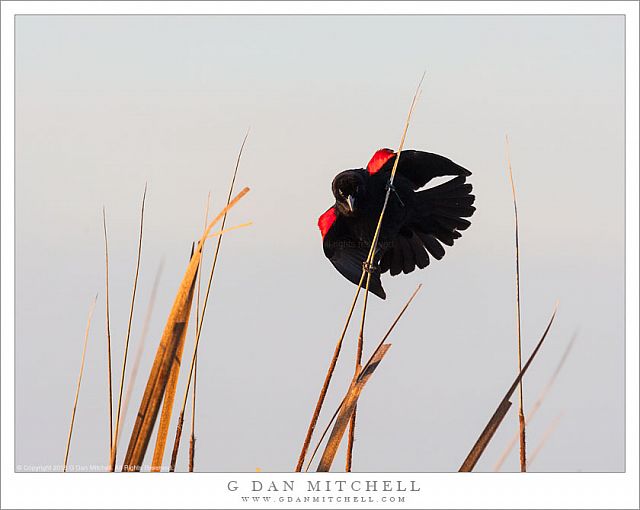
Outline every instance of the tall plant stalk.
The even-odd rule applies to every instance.
[[[70,448],[77,406],[84,368],[90,328],[91,322],[97,299],[97,293],[90,307],[85,334],[81,360],[81,364],[77,383],[71,419],[65,452],[63,468],[63,472],[67,472],[67,467]]]
[[[371,245],[367,258],[363,265],[363,269],[356,293],[350,308],[345,325],[338,341],[317,402],[303,444],[296,468],[296,472],[301,472],[311,440],[314,431],[338,360],[342,344],[357,302],[366,274],[366,283],[365,290],[368,295],[371,273],[366,269],[371,267],[374,259],[383,219],[390,195],[396,171],[414,108],[420,93],[422,83],[426,73],[423,73],[412,100],[391,174],[389,184]],[[362,331],[366,315],[366,305],[363,309],[361,327]],[[350,470],[352,451],[348,450],[347,461]],[[351,448],[353,444],[354,432],[350,432]],[[356,366],[361,362],[361,354],[360,361],[357,361]]]
[[[510,156],[509,143],[509,137],[505,136],[506,153],[514,208],[515,228],[515,252],[516,274],[516,300],[517,322],[517,342],[518,364],[518,373],[522,372],[522,350],[521,327],[521,311],[520,288],[520,261],[519,238],[519,226],[516,193]],[[520,460],[520,471],[525,473],[527,469],[526,450],[526,423],[524,411],[523,388],[523,382],[521,378],[518,386],[519,404],[518,416],[519,426]]]
[[[221,245],[222,238],[222,234],[225,230],[228,209],[231,203],[231,199],[242,154],[249,134],[249,129],[243,140],[238,154],[234,171],[227,198],[227,206],[222,218],[221,231],[217,242],[204,300],[202,312],[197,327],[197,332],[194,344],[194,348],[182,405],[178,420],[170,465],[170,472],[175,471],[175,467],[180,444],[185,411],[189,392],[196,362],[199,343],[202,331],[202,327],[206,311],[215,270]]]
[[[106,325],[107,347],[108,371],[108,395],[109,417],[109,454],[110,456],[113,446],[113,406],[112,383],[112,369],[111,346],[110,321],[110,316],[109,281],[109,266],[108,245],[108,241],[106,221],[106,213],[104,205],[103,207],[103,224],[105,251],[105,271],[106,293]]]
[[[112,444],[110,463],[110,471],[114,473],[116,464],[117,450],[120,422],[120,417],[124,385],[125,381],[127,360],[133,315],[139,274],[143,235],[144,213],[147,188],[146,183],[145,185],[142,202],[141,211],[138,245],[136,266],[129,317],[125,342],[125,348],[124,352],[118,402],[116,417],[116,422],[115,439]]]

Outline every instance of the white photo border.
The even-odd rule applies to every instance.
[[[2,88],[1,93],[1,276],[1,409],[2,413],[1,508],[90,508],[97,505],[107,508],[489,508],[638,508],[638,386],[639,333],[638,328],[638,187],[638,124],[638,40],[638,3],[589,1],[530,2],[489,1],[467,2],[446,1],[442,2],[293,2],[285,1],[235,2],[75,1],[30,2],[13,1],[1,3]],[[626,16],[626,377],[626,473],[616,473],[442,474],[417,473],[317,474],[285,473],[225,473],[109,475],[15,473],[14,438],[14,72],[14,16],[19,14],[466,14],[473,15],[502,14],[617,14]],[[260,482],[265,490],[272,481],[280,488],[293,479],[295,491],[271,492],[272,502],[241,499],[255,496],[253,482]],[[335,488],[343,481],[361,483],[343,492],[308,492],[308,481],[331,482]],[[298,497],[333,497],[322,501],[296,501]],[[377,481],[377,491],[364,491],[366,481]],[[398,482],[407,490],[412,482],[419,491],[399,491]],[[344,497],[376,499],[372,501],[337,500]],[[393,491],[383,491],[384,481],[391,481]]]

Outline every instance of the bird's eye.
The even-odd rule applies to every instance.
[[[339,189],[339,192],[340,196],[344,198],[345,196],[345,195],[342,189]]]

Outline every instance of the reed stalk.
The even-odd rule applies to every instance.
[[[374,353],[370,360],[354,377],[347,393],[343,400],[336,418],[334,427],[328,441],[324,452],[317,469],[318,472],[328,472],[330,469],[338,449],[340,443],[353,414],[359,397],[364,387],[379,364],[390,348],[392,344],[382,344]]]
[[[558,304],[557,302],[554,310],[547,326],[541,338],[527,361],[511,386],[499,404],[497,408],[461,466],[458,472],[468,472],[472,471],[488,445],[512,404],[510,400],[512,396],[541,347],[554,321],[557,312]]]
[[[564,352],[562,357],[550,379],[549,379],[538,398],[530,409],[527,420],[527,425],[529,425],[547,396],[555,382],[570,352],[577,337],[577,333],[574,333]],[[499,458],[494,467],[494,471],[497,472],[501,469],[508,456],[518,440],[519,436],[519,432],[516,432]],[[529,466],[533,460],[529,459]]]
[[[392,170],[390,180],[379,219],[367,258],[363,266],[362,274],[343,329],[337,343],[310,422],[297,463],[295,471],[300,473],[320,414],[339,356],[344,338],[352,317],[366,274],[366,294],[368,294],[371,275],[365,268],[371,266],[374,258],[382,222],[390,194],[398,163],[410,122],[411,117],[420,92],[421,86],[426,73],[423,73],[413,98],[405,124],[402,136]],[[347,463],[350,470],[352,452],[348,450],[347,457]],[[367,307],[363,307],[362,323],[364,323]],[[352,447],[354,437],[354,433],[350,432],[350,442]]]
[[[221,212],[209,223],[190,260],[178,290],[161,338],[136,419],[125,458],[124,467],[125,471],[136,471],[140,470],[166,388],[172,362],[178,345],[181,341],[181,337],[186,334],[194,291],[197,269],[201,263],[203,247],[206,238],[213,227],[223,216],[230,209],[249,192],[249,188],[245,188],[237,194]]]
[[[105,271],[106,293],[106,325],[107,347],[108,371],[108,395],[109,417],[109,455],[111,455],[111,451],[113,447],[113,406],[112,383],[112,369],[111,346],[110,321],[110,311],[109,306],[110,302],[109,295],[109,267],[108,242],[105,207],[103,205],[103,225],[105,249]]]
[[[82,353],[80,370],[78,378],[72,413],[65,453],[63,468],[63,472],[67,472],[67,466],[75,418],[81,384],[84,369],[86,353],[91,322],[97,299],[97,293],[92,303],[89,311]]]
[[[381,347],[388,338],[395,327],[415,297],[422,287],[420,283],[405,304],[377,346],[376,351],[381,348]],[[305,469],[307,471],[324,439],[334,421],[337,417],[344,403],[344,398],[343,400],[334,413],[328,424],[324,430],[318,442],[316,447],[313,451]]]
[[[414,109],[421,91],[421,88],[426,72],[422,76],[415,92],[407,117],[392,170],[383,205],[376,228],[366,263],[367,267],[370,267],[374,261],[380,234],[382,223],[391,192],[402,150],[403,150],[407,132]],[[356,372],[360,370],[361,364],[364,341],[364,331],[370,284],[371,272],[367,272],[364,300],[360,325],[356,355]],[[346,471],[351,472],[353,453],[353,447],[355,440],[355,430],[357,407],[355,407],[350,421],[349,437],[346,458]]]
[[[227,203],[222,220],[221,228],[215,250],[204,300],[203,305],[202,313],[197,327],[197,331],[188,378],[177,426],[170,466],[170,471],[174,472],[180,443],[184,418],[184,413],[187,405],[188,395],[193,375],[203,323],[206,311],[213,279],[222,241],[222,234],[224,233],[227,216],[227,212],[230,208],[231,200],[239,166],[244,148],[249,134],[248,130],[241,145],[237,158],[236,163],[227,198]]]
[[[521,312],[520,289],[520,261],[519,238],[519,230],[518,213],[516,193],[510,156],[509,143],[509,137],[505,136],[506,155],[507,159],[512,195],[514,211],[515,227],[515,250],[516,272],[516,300],[517,322],[517,342],[518,364],[518,372],[522,372],[522,351],[521,328]],[[523,383],[521,379],[518,387],[519,403],[518,417],[519,427],[520,451],[520,472],[526,472],[526,423],[524,411],[523,390]]]
[[[197,353],[194,368],[194,377],[192,397],[192,407],[191,428],[189,450],[189,455],[188,468],[189,472],[194,472],[195,446],[195,434],[196,398],[198,365],[197,362]],[[200,313],[200,302],[202,266],[200,265],[198,270],[197,279],[196,311],[195,332],[195,336],[198,337],[198,328]],[[208,223],[208,219],[211,195],[210,191],[207,197],[207,201],[205,210],[204,229]]]
[[[165,262],[161,261],[156,272],[153,283],[149,301],[145,314],[142,331],[140,336],[140,340],[136,351],[127,387],[123,401],[119,432],[117,439],[119,443],[122,432],[122,427],[125,422],[129,405],[137,377],[147,336],[157,294],[160,279]]]
[[[140,265],[143,235],[144,213],[147,188],[147,184],[145,183],[141,209],[140,227],[139,232],[137,256],[136,267],[129,316],[122,367],[122,371],[120,383],[118,403],[116,417],[116,423],[115,440],[113,443],[111,451],[110,468],[111,473],[115,471],[117,452],[117,440],[119,433],[121,408],[126,372],[127,359],[134,309]]]

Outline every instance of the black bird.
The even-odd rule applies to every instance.
[[[389,271],[392,276],[411,272],[417,267],[421,269],[429,264],[431,256],[439,260],[446,254],[442,244],[452,246],[455,239],[461,237],[460,231],[467,229],[471,223],[465,218],[471,217],[475,210],[471,184],[464,182],[471,172],[442,156],[422,151],[406,150],[401,153],[381,229],[373,266],[366,269],[372,272],[369,290],[384,300],[386,296],[380,280],[380,274]],[[396,153],[389,149],[381,149],[374,154],[366,168],[346,170],[338,174],[331,183],[335,204],[319,217],[318,223],[323,239],[323,249],[326,256],[343,276],[357,285],[360,281],[364,264],[368,255],[388,187]],[[454,176],[450,180],[433,187],[422,189],[435,177]]]

